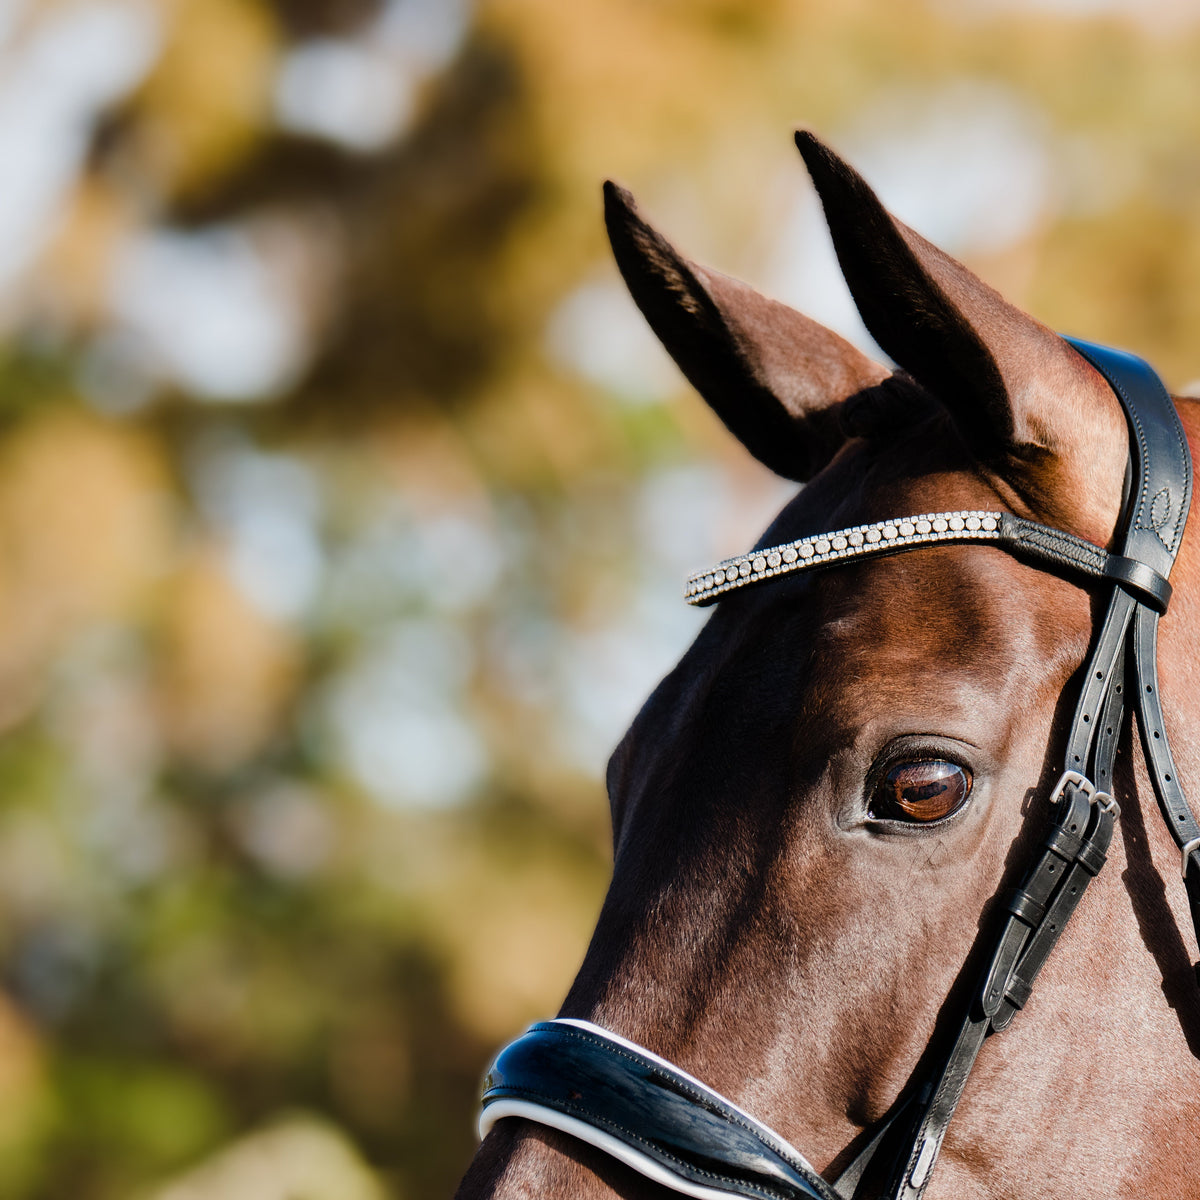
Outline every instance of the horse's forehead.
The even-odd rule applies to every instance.
[[[811,624],[812,647],[801,689],[804,708],[818,723],[823,716],[832,725],[861,724],[884,716],[898,721],[921,712],[934,722],[970,709],[982,719],[994,720],[1041,695],[1052,702],[1087,647],[1089,611],[1086,595],[1069,583],[1021,564],[993,546],[922,548],[819,582],[812,598],[821,616]]]
[[[736,738],[730,754],[753,755],[767,745],[779,747],[780,734],[790,727],[804,734],[811,750],[828,753],[869,727],[945,721],[948,733],[990,722],[995,731],[1028,714],[1036,700],[1052,703],[1086,650],[1090,626],[1088,597],[1076,585],[1021,563],[994,546],[919,547],[892,557],[832,567],[803,577],[773,580],[725,601],[696,645],[636,722],[618,756],[649,784],[663,767],[685,779],[692,742],[711,754],[713,742]]]
[[[763,642],[770,648],[772,624],[797,630],[790,636],[809,645],[789,647],[805,656],[805,670],[798,681],[811,703],[877,707],[922,697],[922,703],[951,695],[959,685],[1000,695],[1030,675],[1052,674],[1052,660],[1084,653],[1089,616],[1086,596],[1070,584],[1017,562],[998,548],[981,546],[921,547],[877,562],[832,569],[812,577],[803,595],[794,597],[795,617],[783,616],[790,598],[782,595],[742,622],[734,642]]]
[[[973,704],[999,715],[1005,706],[1028,706],[1036,696],[1052,699],[1086,651],[1091,617],[1087,596],[1077,585],[1017,561],[995,546],[924,546],[890,556],[774,579],[724,598],[693,647],[648,701],[612,757],[609,791],[635,793],[690,781],[716,751],[732,757],[782,759],[779,737],[802,726],[813,737],[812,750],[831,750],[886,710],[899,717],[919,704],[931,717]],[[951,442],[902,435],[890,447],[858,442],[845,451],[783,508],[758,544],[772,545],[868,522],[929,512],[1008,507],[986,477],[974,468],[960,466]]]
[[[858,659],[881,674],[928,664],[985,673],[1001,662],[1067,638],[1069,651],[1075,651],[1071,630],[1086,638],[1089,618],[1086,600],[1076,586],[1020,562],[995,546],[918,547],[887,558],[833,567],[807,576],[792,592],[768,582],[743,625],[762,631],[786,623],[788,606],[807,612],[801,623],[811,632],[821,661]],[[853,525],[937,511],[996,510],[1007,506],[987,477],[975,469],[921,469],[922,450],[905,443],[889,450],[877,445],[859,446],[843,457],[783,507],[762,541],[776,544]],[[1065,625],[1054,617],[1065,602],[1069,611]]]
[[[1087,605],[1077,587],[1019,562],[998,547],[978,545],[916,547],[896,555],[841,570],[832,568],[824,579],[815,578],[812,600],[820,615],[813,623],[817,661],[855,659],[865,668],[874,662],[882,674],[896,667],[906,671],[926,664],[976,673],[1024,656],[1026,651],[1054,636],[1047,621],[1069,596],[1078,598],[1079,615],[1086,623]]]

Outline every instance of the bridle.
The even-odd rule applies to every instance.
[[[1120,808],[1110,792],[1117,743],[1131,689],[1151,781],[1164,819],[1178,845],[1192,919],[1200,942],[1200,827],[1183,794],[1169,748],[1159,694],[1156,657],[1158,621],[1171,599],[1168,578],[1183,536],[1192,490],[1191,458],[1180,419],[1160,379],[1142,359],[1103,346],[1067,339],[1108,381],[1128,417],[1130,447],[1118,553],[1109,553],[1071,534],[999,511],[921,514],[822,534],[740,556],[689,577],[685,597],[692,605],[712,604],[728,591],[783,575],[937,543],[986,542],[1041,567],[1108,587],[1107,603],[1092,644],[1067,741],[1063,771],[1049,798],[1052,821],[1021,884],[1008,898],[1005,916],[988,942],[985,967],[945,1051],[919,1069],[867,1143],[833,1184],[823,1179],[794,1147],[725,1098],[666,1060],[592,1023],[561,1019],[537,1024],[502,1050],[487,1076],[479,1125],[482,1137],[501,1116],[520,1116],[574,1135],[678,1193],[709,1200],[738,1196],[772,1200],[849,1200],[870,1195],[891,1200],[919,1200],[928,1185],[946,1131],[985,1038],[1008,1027],[1091,880],[1102,869]]]

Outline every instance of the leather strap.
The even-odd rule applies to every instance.
[[[1069,781],[1056,808],[1055,818],[1033,870],[1008,904],[1008,914],[976,997],[961,1021],[953,1047],[945,1057],[912,1131],[905,1142],[907,1157],[898,1157],[885,1195],[896,1200],[919,1200],[927,1187],[943,1141],[975,1061],[987,1035],[1004,1030],[1028,998],[1037,975],[1091,880],[1103,865],[1112,834],[1116,807],[1106,798]]]
[[[1181,542],[1189,510],[1192,491],[1192,462],[1179,414],[1159,377],[1145,361],[1129,353],[1067,336],[1065,340],[1104,376],[1122,403],[1130,431],[1130,449],[1133,472],[1132,505],[1121,554],[1150,568],[1168,578]]]
[[[1074,339],[1067,339],[1108,381],[1121,400],[1129,422],[1133,474],[1132,507],[1122,553],[1167,579],[1182,541],[1193,491],[1193,468],[1186,436],[1177,412],[1160,380],[1148,365],[1133,355]],[[1183,794],[1170,751],[1159,692],[1156,655],[1158,614],[1141,605],[1134,618],[1133,654],[1139,728],[1153,786],[1163,817],[1182,853],[1182,868],[1196,939],[1200,946],[1200,824]]]
[[[1098,580],[1113,580],[1135,599],[1148,604],[1158,612],[1165,612],[1172,590],[1167,578],[1145,563],[1119,555],[1114,555],[1075,535],[1006,513],[1001,515],[996,543],[1016,556],[1053,569]]]
[[[886,1195],[891,1200],[918,1200],[923,1195],[951,1119],[985,1035],[1005,1029],[1029,997],[1035,979],[1091,880],[1103,865],[1119,809],[1107,792],[1124,714],[1126,665],[1131,656],[1142,734],[1156,796],[1177,841],[1185,850],[1183,867],[1193,919],[1200,942],[1200,830],[1178,784],[1159,705],[1156,654],[1157,622],[1170,600],[1169,574],[1179,547],[1190,504],[1192,481],[1191,458],[1176,409],[1157,376],[1143,361],[1123,352],[1067,339],[1106,378],[1121,401],[1130,426],[1130,486],[1120,555],[1103,555],[1102,575],[1116,583],[1088,661],[1066,748],[1062,793],[1054,823],[1037,863],[1010,904],[975,1003],[965,1016],[908,1143],[908,1157],[897,1160]],[[1088,549],[1061,533],[1030,523],[1021,546],[1028,555],[1083,573],[1094,573]]]

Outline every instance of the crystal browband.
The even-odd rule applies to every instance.
[[[1005,512],[966,510],[909,516],[823,533],[741,555],[689,576],[684,597],[691,606],[707,606],[731,590],[779,576],[860,557],[881,555],[924,544],[978,541],[993,543],[1018,556],[1027,557],[1071,573],[1111,579],[1160,612],[1165,611],[1171,588],[1165,578],[1134,560],[1111,554],[1079,537]]]
[[[687,580],[685,598],[690,605],[703,606],[711,603],[728,591],[769,578],[858,556],[877,554],[914,544],[970,540],[984,540],[994,537],[1000,526],[1001,513],[972,510],[918,515],[857,526],[804,538],[729,559],[708,570],[692,574]]]

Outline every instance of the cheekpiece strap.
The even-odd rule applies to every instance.
[[[1166,821],[1183,852],[1183,867],[1193,919],[1200,939],[1200,848],[1200,830],[1178,784],[1159,705],[1156,654],[1157,624],[1172,594],[1167,580],[1181,541],[1192,490],[1191,459],[1178,415],[1160,380],[1147,363],[1123,352],[1067,339],[1110,383],[1126,414],[1130,431],[1130,493],[1119,534],[1121,553],[1104,555],[1102,575],[1115,584],[1086,663],[1081,691],[1067,740],[1064,771],[1052,796],[1051,828],[1041,851],[1010,900],[974,1001],[961,1019],[957,1038],[931,1080],[926,1082],[884,1194],[887,1200],[922,1200],[968,1075],[987,1035],[1005,1029],[1030,996],[1034,982],[1090,881],[1104,864],[1119,806],[1108,792],[1125,709],[1126,683],[1132,683],[1151,780]],[[1028,535],[1052,560],[1054,539],[1067,536],[1040,526]],[[1081,559],[1072,569],[1093,573]]]

